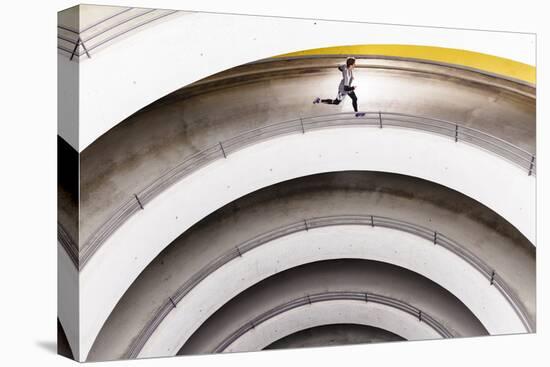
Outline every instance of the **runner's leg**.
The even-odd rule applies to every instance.
[[[323,99],[322,98],[321,103],[330,104],[338,105],[341,101],[342,100],[336,99]]]
[[[355,112],[358,112],[357,97],[354,91],[352,91],[347,94],[352,98],[352,104]]]

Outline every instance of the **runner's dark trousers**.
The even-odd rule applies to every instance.
[[[357,101],[357,97],[354,91],[350,91],[352,92],[348,92],[348,94],[351,98],[352,100],[352,104],[355,112],[359,111],[358,110]],[[322,99],[321,101],[322,103],[338,105],[341,101],[340,99]]]

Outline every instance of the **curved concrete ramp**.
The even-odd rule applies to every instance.
[[[170,243],[193,224],[224,205],[251,192],[282,181],[315,173],[356,169],[397,172],[427,179],[455,189],[486,204],[518,227],[528,238],[533,235],[534,179],[510,164],[466,145],[456,145],[446,139],[429,135],[391,129],[346,128],[317,131],[273,139],[241,150],[226,159],[215,162],[177,183],[148,204],[147,209],[130,218],[123,227],[116,231],[94,255],[80,274],[81,299],[86,308],[82,310],[82,346],[89,349],[104,322],[122,295],[144,268]],[[347,142],[345,150],[333,150],[342,140]],[[412,147],[409,151],[394,151],[395,145]],[[251,171],[256,172],[255,177],[242,181]],[[380,134],[391,134],[387,139]],[[105,289],[104,284],[110,284],[110,289]],[[448,149],[447,144],[452,144],[453,149]],[[441,152],[437,156],[429,152]],[[510,200],[502,201],[503,195]],[[280,145],[286,146],[282,153]],[[472,168],[469,162],[476,162]],[[151,232],[152,226],[158,230]],[[501,184],[506,181],[510,186]]]
[[[411,28],[410,34],[397,26],[349,23],[348,46],[335,46],[338,24],[326,20],[265,18],[260,22],[242,16],[134,8],[84,6],[75,8],[87,13],[74,25],[61,15],[58,31],[60,99],[83,103],[60,105],[59,133],[69,158],[80,155],[78,181],[61,181],[58,228],[59,273],[79,282],[61,281],[60,299],[71,299],[59,307],[59,320],[77,361],[173,355],[179,353],[260,350],[306,330],[326,330],[332,325],[363,324],[381,328],[407,339],[531,332],[535,329],[535,302],[536,92],[531,35],[507,34],[508,48],[500,48],[467,30],[459,42],[455,30]],[[340,75],[336,68],[349,54],[357,57],[354,84],[363,116],[352,114],[349,98],[338,105],[311,101],[335,97]],[[199,44],[189,46],[181,41],[214,19],[225,32],[214,36],[206,32]],[[242,52],[234,54],[234,43],[223,41],[253,28],[255,37],[241,38]],[[273,29],[276,23],[296,32],[296,37],[281,43]],[[339,277],[319,283],[305,281],[337,274],[331,263],[347,263]],[[370,46],[358,29],[371,30]],[[461,50],[466,39],[471,40],[471,50]],[[80,121],[80,129],[71,129],[71,122]],[[78,87],[70,84],[78,76]]]
[[[365,344],[386,342],[399,341],[403,341],[403,339],[396,335],[378,328],[369,327],[353,324],[334,324],[302,330],[279,340],[264,348],[264,350],[297,348],[346,345],[351,344]]]
[[[178,353],[187,355],[209,353],[225,348],[239,337],[253,330],[247,330],[247,325],[257,328],[260,323],[298,307],[305,306],[303,310],[308,310],[308,305],[316,300],[314,295],[334,295],[326,299],[369,302],[368,291],[391,300],[398,300],[412,307],[407,310],[421,310],[426,315],[430,315],[440,328],[454,336],[488,335],[477,318],[456,298],[439,286],[415,273],[385,263],[344,259],[339,260],[312,263],[281,272],[257,284],[236,296],[213,315],[193,334]],[[418,314],[413,313],[408,315],[413,317],[418,324]],[[247,350],[256,350],[261,347],[246,346]],[[280,331],[274,322],[274,333]],[[377,301],[376,297],[372,296],[370,301]],[[410,332],[415,332],[414,324]],[[282,304],[289,305],[281,309]],[[301,339],[294,339],[298,344]],[[277,310],[275,314],[270,310]],[[347,328],[342,329],[345,334]],[[269,327],[265,326],[267,332]]]
[[[181,237],[168,248],[143,272],[123,298],[107,322],[96,342],[90,356],[92,360],[123,357],[122,352],[128,350],[130,341],[136,337],[144,326],[144,320],[149,320],[168,297],[175,293],[182,280],[190,278],[210,261],[243,242],[275,227],[284,225],[310,216],[344,214],[352,212],[369,214],[370,210],[377,210],[381,215],[394,216],[433,228],[454,238],[474,252],[504,277],[534,316],[534,254],[527,255],[535,250],[530,243],[500,217],[460,194],[415,178],[381,173],[348,172],[313,176],[283,183],[255,193],[227,206],[214,216],[210,216]]]
[[[317,302],[300,306],[279,315],[273,317],[252,328],[229,345],[220,351],[224,353],[234,352],[259,351],[274,342],[289,335],[308,328],[339,323],[353,323],[381,328],[408,340],[423,340],[440,339],[441,335],[427,324],[419,322],[418,318],[407,314],[399,310],[380,303],[357,300],[346,301],[342,300],[332,300],[323,302]]]
[[[215,271],[189,291],[161,320],[157,327],[148,336],[147,340],[137,357],[167,356],[174,355],[206,319],[233,297],[249,287],[270,276],[293,267],[317,261],[346,258],[371,260],[390,263],[418,273],[440,285],[456,296],[477,316],[490,334],[505,334],[522,333],[528,331],[514,309],[500,292],[488,282],[487,278],[471,268],[470,264],[443,248],[411,234],[384,228],[365,226],[331,226],[291,234],[271,241],[247,252]],[[223,290],[218,286],[224,284]]]
[[[82,185],[82,205],[81,247],[85,245],[90,238],[121,205],[161,175],[177,166],[197,152],[248,131],[284,121],[302,117],[352,111],[348,101],[338,106],[312,105],[312,99],[318,95],[328,98],[334,98],[339,78],[336,66],[342,59],[276,61],[239,67],[180,90],[133,116],[102,137],[82,153],[81,181]],[[532,154],[535,150],[535,98],[523,95],[526,91],[516,84],[462,70],[413,62],[375,59],[371,60],[360,60],[356,75],[360,108],[364,110],[395,112],[446,120],[490,134]]]

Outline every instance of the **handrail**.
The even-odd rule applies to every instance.
[[[128,33],[133,30],[141,27],[160,19],[178,12],[174,10],[164,13],[135,25],[128,28],[120,31],[111,36],[107,37],[106,39],[91,46],[90,50],[93,50],[98,47],[108,42],[112,41],[112,40]],[[113,28],[109,29],[112,30]],[[154,9],[157,10],[159,9]]]
[[[84,39],[82,39],[83,42],[87,42],[111,30],[119,27],[137,18],[144,16],[153,12],[158,9],[144,9],[144,11],[140,13],[131,16],[127,18],[121,20],[109,27],[99,31],[89,36]]]
[[[444,120],[391,112],[366,112],[364,117],[355,117],[354,113],[339,113],[306,117],[280,122],[253,129],[226,140],[217,143],[188,157],[127,199],[85,242],[80,253],[80,269],[82,269],[107,238],[111,236],[120,226],[134,214],[142,209],[161,192],[183,178],[202,167],[219,159],[223,159],[232,153],[258,142],[274,137],[297,133],[304,134],[309,131],[331,127],[375,127],[382,128],[386,126],[419,130],[450,137],[456,142],[465,142],[497,155],[524,169],[530,175],[535,175],[536,171],[535,155],[530,153],[499,138],[475,129]]]
[[[80,57],[86,54],[90,57],[90,52],[96,48],[135,29],[146,25],[157,20],[178,12],[177,10],[156,9],[142,8],[126,8],[95,23],[80,31],[75,30],[62,26],[58,25],[58,28],[76,35],[76,39],[70,40],[58,34],[58,39],[71,43],[75,48],[71,51],[65,47],[58,45],[58,49],[71,54],[71,61],[74,56]],[[88,42],[99,36],[112,31],[134,20],[145,16],[157,11],[162,11],[162,13],[135,25],[129,27],[121,30],[103,40],[88,46]],[[81,37],[84,33],[106,22],[115,18],[119,18],[123,14],[133,10],[142,10],[142,11],[127,18],[122,19],[106,28],[86,37]],[[79,51],[79,46],[81,45],[84,50]]]
[[[78,269],[78,265],[79,253],[78,247],[74,241],[63,226],[58,221],[57,230],[58,236],[57,234],[58,241],[62,246],[70,259],[76,268]]]
[[[221,353],[234,342],[252,329],[274,317],[296,308],[315,303],[339,300],[347,300],[358,301],[366,303],[377,303],[397,309],[417,318],[419,322],[424,322],[440,335],[443,338],[452,338],[456,336],[433,317],[414,306],[402,301],[375,293],[365,292],[338,291],[340,292],[326,292],[307,295],[287,302],[279,305],[259,315],[243,325],[232,333],[226,338],[214,349],[213,353]]]
[[[194,288],[203,280],[219,268],[236,258],[244,256],[247,252],[276,239],[284,237],[297,232],[306,231],[318,228],[341,225],[360,225],[374,227],[383,227],[402,231],[418,236],[444,248],[458,256],[472,266],[486,278],[488,286],[495,286],[510,304],[526,329],[531,333],[534,329],[534,324],[524,306],[515,293],[497,273],[482,260],[470,251],[445,235],[429,228],[400,220],[376,215],[339,215],[306,219],[283,226],[257,236],[248,240],[223,254],[206,265],[192,276],[184,283],[169,297],[159,307],[153,317],[142,329],[125,354],[125,358],[136,358],[150,337],[163,320],[177,304]]]
[[[76,34],[82,33],[88,31],[88,30],[97,26],[128,11],[130,11],[134,9],[134,8],[129,7],[121,10],[105,17],[95,22],[80,30],[76,29],[73,29],[66,26],[58,25],[57,27],[66,31]]]

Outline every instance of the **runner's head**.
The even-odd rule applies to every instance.
[[[355,58],[351,57],[348,57],[346,61],[346,64],[347,68],[354,68],[355,66]]]

